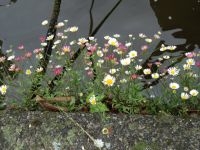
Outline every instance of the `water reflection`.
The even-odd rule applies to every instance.
[[[1,0],[0,6],[9,6],[13,3],[16,3],[18,1],[16,0],[12,0],[8,1],[4,1],[2,2]]]
[[[158,22],[164,32],[165,31],[179,28],[181,30],[177,32],[173,33],[173,36],[177,38],[182,38],[186,39],[186,43],[184,44],[185,46],[198,44],[196,45],[200,46],[200,38],[199,40],[200,32],[200,20],[199,22],[200,14],[200,1],[196,0],[160,0],[154,1],[156,0],[150,0],[150,4],[155,13],[156,16],[158,20]]]
[[[171,59],[176,57],[176,61],[170,64],[168,64],[168,67],[174,66],[176,64],[180,63],[185,57],[184,53],[194,51],[196,47],[200,48],[200,20],[199,22],[200,14],[200,1],[196,0],[183,0],[185,1],[179,0],[150,0],[150,4],[157,18],[159,24],[163,32],[171,30],[176,32],[172,33],[173,38],[184,39],[187,41],[182,44],[177,45],[177,50],[168,52],[169,53],[174,53],[178,52],[178,55],[174,56],[173,54],[170,54],[171,58]],[[159,48],[161,45],[166,43],[166,41],[162,40],[157,46],[157,50],[153,51],[149,57],[143,64],[144,68],[148,67],[148,63],[152,65],[152,69],[154,72],[158,71],[158,67],[154,64],[159,60],[157,60],[162,54],[167,52],[160,52]],[[159,83],[159,79],[154,81],[150,84],[146,84],[145,87],[146,88]],[[146,79],[151,79],[147,75]],[[165,59],[160,62],[164,63]]]

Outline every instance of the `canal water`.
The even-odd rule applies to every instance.
[[[123,0],[99,31],[96,36],[101,38],[105,35],[111,35],[118,32],[122,37],[131,33],[136,34],[142,32],[148,35],[152,35],[158,31],[163,31],[162,40],[164,40],[166,44],[175,45],[189,46],[190,44],[198,46],[200,45],[200,0],[128,0]],[[33,49],[39,45],[38,37],[46,33],[46,29],[40,25],[41,21],[45,19],[49,19],[50,17],[53,5],[53,1],[45,0],[11,0],[13,1],[5,0],[0,0],[0,40],[2,40],[4,49],[8,48],[9,44],[15,46],[21,43],[25,44],[27,48]],[[69,25],[75,25],[79,26],[80,36],[86,36],[89,29],[89,9],[91,4],[91,0],[63,0],[60,15],[60,20],[65,19],[69,19]],[[93,13],[94,23],[96,26],[99,22],[115,4],[118,0],[96,0],[94,4]]]

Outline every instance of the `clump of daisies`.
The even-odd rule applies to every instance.
[[[151,110],[155,111],[165,107],[167,111],[175,107],[181,107],[195,109],[199,109],[199,93],[200,87],[199,83],[200,53],[194,52],[186,52],[183,56],[186,58],[179,64],[174,63],[177,57],[171,52],[176,52],[178,46],[172,45],[168,45],[162,44],[157,50],[162,55],[149,58],[153,52],[152,44],[154,41],[159,40],[161,36],[161,31],[151,37],[141,33],[135,36],[130,34],[122,39],[122,35],[117,34],[104,36],[104,44],[99,44],[97,37],[89,37],[69,38],[78,32],[79,28],[76,26],[68,26],[68,20],[64,20],[56,24],[57,34],[48,34],[39,38],[40,42],[33,50],[28,50],[22,43],[16,48],[11,47],[10,49],[6,50],[6,54],[0,56],[0,69],[3,76],[0,87],[0,93],[2,97],[20,99],[14,91],[22,92],[18,95],[27,95],[26,91],[33,88],[33,83],[37,82],[40,86],[36,93],[42,97],[50,98],[58,96],[75,97],[70,103],[59,104],[68,108],[69,111],[80,110],[95,112],[104,112],[109,111],[131,113],[136,113],[145,112]],[[41,64],[47,57],[44,50],[51,43],[52,53],[45,65]],[[47,27],[49,23],[48,19],[41,22],[42,26]],[[76,63],[77,50],[81,53]],[[96,144],[100,143],[100,148],[102,144],[101,141],[96,141]],[[140,45],[133,43],[139,41]],[[154,99],[154,101],[148,101],[148,99]],[[159,88],[161,92],[156,92]],[[148,107],[157,107],[152,109]],[[162,107],[157,105],[163,104]],[[154,85],[159,87],[154,88]],[[173,63],[176,65],[171,65]]]

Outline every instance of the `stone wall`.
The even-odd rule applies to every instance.
[[[196,117],[190,118],[182,118],[165,115],[151,116],[136,115],[132,116],[124,115],[110,115],[103,117],[97,114],[66,113],[44,112],[36,111],[32,112],[20,111],[0,111],[0,149],[3,150],[94,150],[99,148],[94,146],[94,142],[90,139],[102,139],[104,146],[102,149],[119,150],[161,150],[196,150],[200,149],[200,118]],[[102,133],[103,127],[107,133]]]

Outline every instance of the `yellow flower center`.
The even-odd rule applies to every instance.
[[[107,85],[112,85],[113,84],[113,80],[111,79],[107,79],[106,82]]]
[[[90,102],[92,105],[96,105],[96,99],[94,98],[90,100]]]

